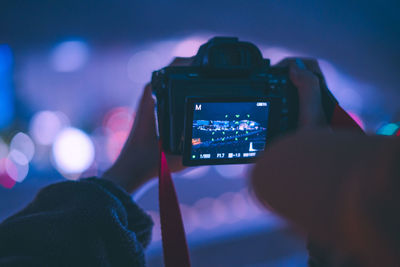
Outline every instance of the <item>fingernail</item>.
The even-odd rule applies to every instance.
[[[301,69],[305,70],[306,68],[306,67],[302,60],[297,58],[295,61],[297,66]]]

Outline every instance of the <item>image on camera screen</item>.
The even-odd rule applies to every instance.
[[[264,150],[267,137],[268,118],[270,102],[224,102],[222,103],[208,102],[206,103],[194,103],[193,108],[192,141],[191,160],[214,159],[224,159],[247,158],[255,157]]]

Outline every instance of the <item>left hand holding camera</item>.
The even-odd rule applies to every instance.
[[[105,172],[102,178],[110,180],[124,188],[128,193],[132,193],[145,183],[157,176],[159,159],[159,145],[156,130],[155,115],[154,110],[155,102],[152,96],[151,85],[146,85],[137,110],[134,123],[128,138],[118,158],[111,168]],[[182,156],[172,155],[167,154],[167,160],[171,172],[177,172],[185,168],[182,164]],[[192,58],[175,58],[169,66],[189,65]]]

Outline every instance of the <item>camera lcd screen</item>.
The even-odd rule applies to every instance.
[[[268,134],[268,125],[270,106],[270,102],[265,100],[260,101],[238,102],[193,102],[191,106],[192,117],[191,138],[190,161],[213,161],[230,163],[240,161],[239,159],[250,159],[255,157],[264,150]]]

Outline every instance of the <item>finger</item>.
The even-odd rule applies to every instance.
[[[299,112],[299,125],[302,127],[310,127],[321,126],[326,124],[326,120],[324,116],[321,99],[321,94],[320,89],[319,80],[315,74],[307,70],[299,68],[298,64],[292,64],[290,67],[290,71],[289,75],[292,82],[298,90],[299,102],[300,107]]]
[[[322,72],[320,68],[319,64],[317,60],[312,58],[294,58],[288,57],[290,58],[286,58],[277,63],[275,66],[280,67],[288,67],[292,64],[295,63],[295,64],[299,63],[301,65],[297,65],[303,69],[306,69],[314,73],[317,73],[322,75]],[[305,68],[301,67],[304,66],[305,66]],[[301,61],[300,63],[298,62]]]
[[[299,61],[292,61],[290,64],[289,75],[291,80],[296,87],[300,90],[312,91],[316,93],[319,93],[319,81],[317,77],[311,72],[305,69],[305,65],[302,60],[297,60]]]

